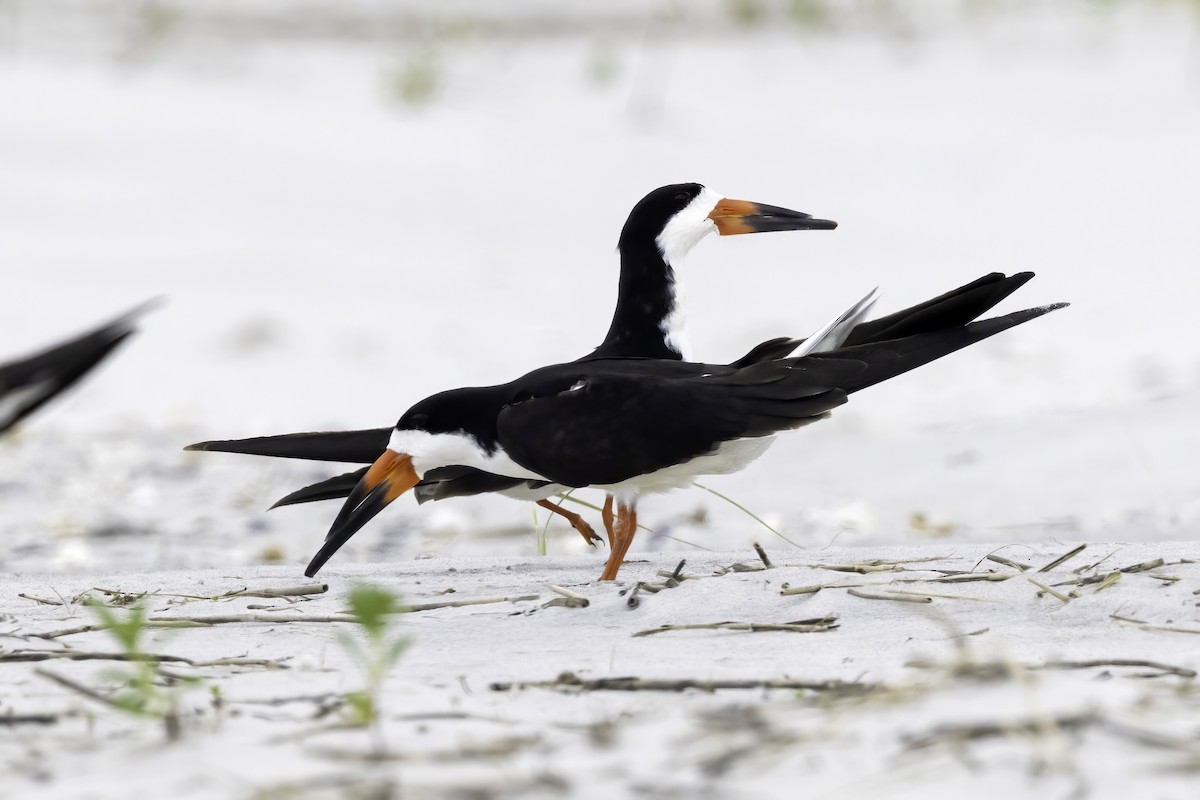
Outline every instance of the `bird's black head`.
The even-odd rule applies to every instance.
[[[707,234],[715,231],[722,235],[788,230],[831,229],[836,227],[836,222],[814,218],[809,214],[750,201],[728,199],[699,183],[684,183],[664,186],[652,191],[635,205],[624,225],[618,247],[624,253],[633,253],[653,245],[669,264],[677,265],[694,245]]]
[[[428,433],[445,433],[457,431],[463,428],[468,405],[465,401],[473,390],[467,389],[456,389],[435,394],[420,401],[414,405],[403,414],[395,426],[397,430],[408,431],[420,431]]]
[[[501,399],[501,387],[470,387],[444,391],[421,400],[404,413],[396,424],[395,430],[403,432],[409,431],[435,435],[442,434],[463,434],[471,437],[484,449],[490,451],[495,447],[497,416],[504,403]]]
[[[705,191],[705,187],[698,183],[683,183],[663,186],[653,190],[641,199],[632,209],[622,230],[619,248],[638,241],[653,242],[663,231],[669,221],[686,208]]]

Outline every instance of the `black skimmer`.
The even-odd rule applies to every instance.
[[[928,301],[875,320],[861,322],[852,328],[844,345],[860,345],[907,337],[967,324],[993,308],[1033,277],[1031,271],[1007,276],[995,272]],[[300,433],[198,443],[187,449],[219,451],[370,465],[386,450],[392,431],[391,427],[356,431]],[[558,492],[528,485],[522,479],[489,473],[463,464],[428,470],[414,491],[418,503],[493,492],[559,509],[548,499]],[[367,466],[302,488],[280,499],[273,507],[347,497],[367,472]],[[726,367],[737,368],[788,356],[805,341],[783,337],[766,341]],[[561,512],[590,544],[593,540],[592,528],[581,518],[561,508]],[[612,535],[611,497],[605,499],[604,523]],[[574,363],[586,363],[591,356]]]
[[[712,231],[724,235],[793,230],[827,230],[836,228],[836,222],[775,206],[726,198],[696,182],[659,187],[642,198],[630,212],[619,239],[620,277],[617,302],[608,333],[599,347],[579,361],[617,357],[635,357],[682,360],[690,357],[678,271],[691,248]],[[391,428],[288,435],[195,443],[185,449],[216,451],[352,463],[371,463],[386,449]],[[346,497],[361,476],[353,472],[306,487],[280,501],[279,505]],[[457,494],[507,490],[506,481],[470,470],[449,470],[430,480],[451,482]],[[542,507],[567,519],[589,544],[600,540],[588,524],[578,515],[542,498],[534,500]],[[754,360],[786,354],[796,347],[785,338],[764,343],[743,358]]]
[[[655,359],[596,359],[541,368],[507,384],[450,390],[422,400],[405,412],[393,429],[385,453],[375,460],[348,496],[323,545],[305,570],[310,578],[362,526],[435,469],[463,466],[522,482],[530,490],[592,487],[617,497],[615,540],[600,580],[615,579],[636,531],[637,501],[642,495],[690,486],[699,476],[740,471],[765,451],[776,434],[824,419],[852,393],[892,378],[1065,305],[1055,304],[896,338],[846,346],[847,330],[870,305],[869,298],[824,328],[808,354],[737,367]]]
[[[153,305],[153,301],[142,305],[99,327],[60,344],[26,357],[0,364],[0,435],[72,386],[107,357],[110,353],[135,332],[137,318]]]

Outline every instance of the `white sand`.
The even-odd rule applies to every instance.
[[[476,791],[483,796],[693,796],[703,788],[715,797],[847,796],[948,797],[956,793],[1127,796],[1186,797],[1200,753],[1194,730],[1197,701],[1193,680],[1138,666],[1034,671],[1049,662],[1148,658],[1185,671],[1199,668],[1194,591],[1200,583],[1193,547],[1161,544],[1093,545],[1035,580],[1079,595],[1067,603],[1044,595],[1022,574],[1001,582],[938,583],[942,570],[1013,574],[1013,569],[984,560],[989,548],[946,544],[938,547],[840,548],[800,554],[775,551],[772,570],[715,575],[723,566],[760,564],[751,551],[690,557],[683,574],[704,576],[652,595],[641,591],[634,609],[620,590],[676,565],[663,554],[627,564],[620,585],[595,584],[598,559],[428,559],[368,568],[331,567],[329,593],[307,602],[170,599],[168,593],[214,595],[238,588],[297,585],[295,570],[280,568],[9,578],[1,600],[10,650],[114,650],[105,632],[70,635],[51,641],[20,637],[86,624],[91,614],[79,608],[38,605],[15,596],[68,597],[95,586],[129,592],[155,591],[149,605],[156,617],[231,614],[266,605],[291,616],[337,613],[348,585],[362,579],[402,592],[411,603],[536,594],[537,600],[418,612],[400,617],[395,628],[413,642],[387,683],[384,732],[389,761],[365,765],[373,741],[365,732],[327,730],[337,715],[314,720],[319,703],[303,699],[362,687],[330,624],[240,624],[153,633],[148,650],[199,659],[238,657],[281,660],[286,669],[168,666],[172,672],[204,676],[205,686],[185,694],[185,746],[165,746],[161,726],[121,716],[30,674],[35,665],[94,684],[104,664],[58,661],[3,666],[0,702],[14,713],[72,714],[50,727],[25,726],[0,749],[14,785],[47,797],[130,796],[152,791],[177,797],[342,797],[355,787],[393,780],[417,797]],[[879,687],[866,695],[756,690],[663,692],[491,690],[493,682],[547,681],[568,670],[584,680],[626,676],[693,681],[841,680]],[[824,633],[691,631],[632,637],[660,625],[722,622],[781,623],[836,614],[838,628]],[[838,587],[798,596],[779,596],[783,586],[848,585],[870,594],[944,594],[925,604],[857,597]],[[915,742],[953,726],[1002,726],[994,735],[964,745],[950,736],[920,747]],[[1130,567],[1153,558],[1165,563],[1147,571],[1126,573],[1104,590],[1064,582]],[[927,559],[945,556],[863,575],[824,568],[869,560]],[[556,596],[548,585],[566,586],[592,601],[587,608],[542,607]],[[1037,569],[1067,550],[1041,547],[1016,556]],[[206,689],[216,686],[225,704],[219,712],[210,707]],[[1031,726],[1026,734],[1004,733],[1005,726]],[[992,666],[985,678],[965,668]]]

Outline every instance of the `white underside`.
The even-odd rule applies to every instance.
[[[600,489],[614,495],[619,502],[632,503],[640,495],[666,492],[689,487],[700,477],[737,472],[764,454],[774,440],[773,436],[740,439],[722,443],[715,452],[692,460],[614,484],[592,485],[587,488]],[[570,490],[567,486],[552,483],[536,489],[522,486],[499,492],[505,496],[516,500],[535,501],[556,496]]]
[[[725,474],[739,471],[764,454],[774,440],[774,435],[734,440],[721,443],[714,452],[643,475],[613,484],[592,486],[614,495],[619,502],[630,503],[643,494],[666,492],[691,486],[698,477]]]
[[[535,502],[539,500],[551,498],[571,490],[571,487],[552,483],[539,488],[530,488],[526,486],[521,486],[499,491],[498,493],[515,500]]]
[[[642,494],[660,493],[688,487],[699,477],[731,473],[741,470],[764,453],[775,440],[772,436],[739,439],[721,443],[714,452],[643,475],[612,484],[595,484],[588,487],[603,490],[616,496],[619,501],[629,503]],[[412,456],[414,470],[421,478],[430,469],[450,465],[469,466],[495,474],[516,478],[542,481],[548,479],[516,464],[501,448],[488,457],[471,437],[461,434],[433,434],[417,431],[394,431],[388,449]],[[509,498],[525,501],[545,499],[569,491],[570,487],[554,483],[535,488],[520,486],[498,492]]]

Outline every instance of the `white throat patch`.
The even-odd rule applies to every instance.
[[[690,345],[687,335],[684,289],[677,273],[689,251],[706,235],[716,231],[716,225],[708,216],[723,197],[705,186],[698,195],[684,208],[673,216],[656,239],[657,246],[665,261],[675,275],[672,287],[674,298],[673,308],[660,324],[667,346],[679,353],[686,360],[691,360]]]
[[[464,432],[444,433],[431,433],[419,430],[393,430],[388,446],[391,451],[411,455],[414,471],[420,477],[433,468],[449,466],[467,466],[504,476],[534,480],[546,480],[541,476],[515,463],[502,448],[497,447],[496,451],[489,455],[472,436]]]

